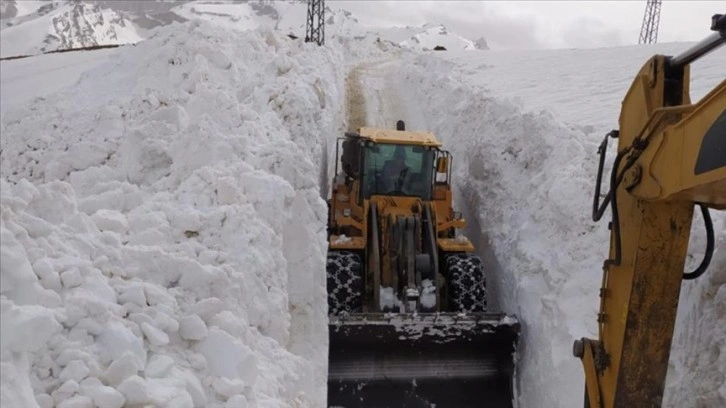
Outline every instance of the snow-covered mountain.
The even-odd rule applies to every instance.
[[[205,20],[230,29],[247,30],[265,26],[299,37],[305,37],[307,2],[298,0],[276,1],[263,0],[230,2],[208,1],[84,1],[56,0],[49,2],[12,0],[1,4],[2,49],[0,56],[30,55],[49,51],[98,45],[135,43],[151,35],[151,30],[171,23],[192,20]],[[373,41],[385,41],[404,48],[418,50],[432,50],[439,46],[449,50],[466,50],[487,49],[485,41],[472,41],[450,31],[442,25],[428,24],[421,27],[370,27],[346,10],[326,8],[326,36],[339,36],[367,38]]]
[[[135,43],[142,39],[135,26],[120,14],[113,10],[91,2],[58,1],[48,2],[29,2],[21,1],[4,4],[2,28],[0,32],[0,57],[23,55],[31,55],[49,51],[88,47],[102,45]]]

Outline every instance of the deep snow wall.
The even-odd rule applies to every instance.
[[[522,324],[522,336],[518,353],[517,391],[516,403],[521,407],[578,407],[582,405],[584,377],[580,361],[572,356],[572,340],[585,336],[595,337],[602,261],[607,257],[609,238],[606,220],[594,224],[590,218],[595,175],[597,168],[596,154],[601,135],[588,135],[589,124],[566,125],[547,111],[525,111],[519,103],[502,98],[464,79],[468,74],[436,55],[409,56],[398,71],[399,93],[415,103],[426,128],[437,134],[454,156],[456,197],[468,211],[470,228],[464,232],[476,242],[489,270],[489,286],[497,295],[492,303],[504,312],[517,314]],[[723,406],[726,402],[725,359],[726,332],[717,328],[726,326],[726,216],[715,211],[716,251],[708,276],[683,285],[664,401],[666,407]],[[694,219],[688,268],[693,269],[702,256],[705,243],[701,218],[697,215]],[[519,76],[540,68],[537,63],[530,67],[517,67]],[[613,121],[617,123],[617,104]],[[612,91],[624,94],[625,88]],[[504,82],[508,74],[500,73]],[[573,94],[574,99],[585,96]]]
[[[327,139],[340,133],[343,110],[345,66],[339,44],[317,47],[266,29],[240,33],[193,22],[161,28],[151,39],[124,49],[84,74],[72,88],[5,111],[0,122],[1,194],[2,407],[52,406],[63,401],[107,407],[150,404],[167,407],[324,407],[327,373],[327,308],[325,287],[326,207],[320,189]]]

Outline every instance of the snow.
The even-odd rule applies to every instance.
[[[329,164],[320,161],[328,141],[341,131],[345,64],[339,44],[321,48],[266,29],[242,33],[194,22],[166,27],[138,46],[102,51],[105,55],[78,63],[76,78],[44,91],[29,88],[3,108],[0,130],[2,134],[2,340],[3,406],[20,407],[49,404],[115,406],[142,404],[185,407],[260,406],[323,406],[325,398],[327,342],[324,264],[326,207],[319,183]],[[6,81],[31,81],[40,72],[61,77],[67,67],[50,56],[2,62],[3,99]]]
[[[394,292],[394,288],[390,287],[381,286],[380,289],[379,305],[381,310],[392,310],[395,308],[399,308],[399,311],[403,306],[403,305]]]
[[[192,2],[183,4],[173,9],[175,13],[190,20],[201,19],[214,23],[217,27],[222,27],[233,30],[244,30],[255,29],[260,25],[261,21],[256,15],[255,11],[250,4],[237,4],[213,2],[203,2]],[[268,27],[273,25],[273,19],[266,19],[265,23]]]
[[[422,31],[414,34],[405,40],[401,41],[400,45],[406,48],[422,50],[432,50],[438,46],[444,47],[447,51],[454,50],[474,50],[478,49],[477,45],[472,41],[463,38],[455,34],[449,33],[445,26],[441,25],[434,25],[430,24],[424,26]]]
[[[436,288],[433,283],[430,279],[424,279],[421,283],[421,288],[420,301],[422,306],[428,308],[433,308],[436,304]]]
[[[518,406],[580,406],[584,376],[580,362],[570,354],[573,339],[595,335],[601,265],[609,247],[607,225],[589,220],[598,145],[605,132],[616,127],[621,100],[637,69],[655,52],[672,54],[688,47],[688,43],[586,50],[422,53],[399,48],[400,43],[418,50],[444,44],[450,50],[470,48],[464,40],[440,44],[439,25],[385,31],[363,26],[347,12],[330,15],[332,38],[321,48],[285,36],[300,31],[304,5],[278,2],[273,9],[197,1],[174,9],[197,20],[155,29],[149,38],[133,47],[43,56],[0,62],[0,206],[1,406],[11,407],[152,405],[174,407],[324,407],[328,341],[325,292],[326,197],[335,139],[346,128],[344,83],[353,64],[365,101],[367,125],[390,126],[404,118],[408,128],[434,131],[454,154],[455,201],[470,226],[463,233],[475,243],[489,273],[490,306],[516,315],[522,325],[516,384]],[[726,216],[713,212],[717,248],[708,275],[683,284],[664,407],[726,406],[726,333],[721,329],[726,321]],[[694,101],[723,78],[726,50],[722,49],[693,65],[692,97]],[[688,263],[690,270],[700,260],[705,244],[699,215],[695,217]],[[37,46],[33,36],[48,28],[32,18],[16,28],[30,30],[17,47]],[[443,336],[453,334],[399,321],[401,334]],[[390,288],[382,288],[382,304],[397,302]],[[420,301],[431,302],[425,289]]]

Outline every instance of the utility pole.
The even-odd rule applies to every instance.
[[[646,8],[642,24],[639,40],[639,44],[649,44],[657,42],[658,29],[660,16],[661,4],[662,0],[647,0]]]
[[[324,44],[324,0],[308,0],[307,21],[305,42],[316,42],[319,46]]]

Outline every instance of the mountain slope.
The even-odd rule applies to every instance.
[[[103,9],[96,4],[81,2],[57,2],[45,4],[31,13],[15,17],[11,26],[3,26],[0,51],[0,57],[36,54],[49,51],[115,44],[126,44],[138,42],[141,38],[131,22],[110,9]]]
[[[262,0],[242,2],[196,1],[164,2],[84,1],[56,0],[52,2],[17,2],[3,3],[3,13],[0,57],[35,54],[48,51],[98,45],[135,43],[151,35],[154,29],[176,22],[199,20],[211,22],[218,26],[236,30],[248,30],[260,27],[267,27],[302,38],[305,34],[307,4],[303,1],[268,1]],[[441,25],[429,24],[419,27],[370,27],[346,10],[326,8],[325,21],[325,30],[327,38],[340,37],[352,37],[367,38],[369,42],[384,41],[407,49],[420,50],[430,50],[437,46],[443,46],[449,50],[465,50],[486,49],[486,41],[474,42],[451,32]]]

